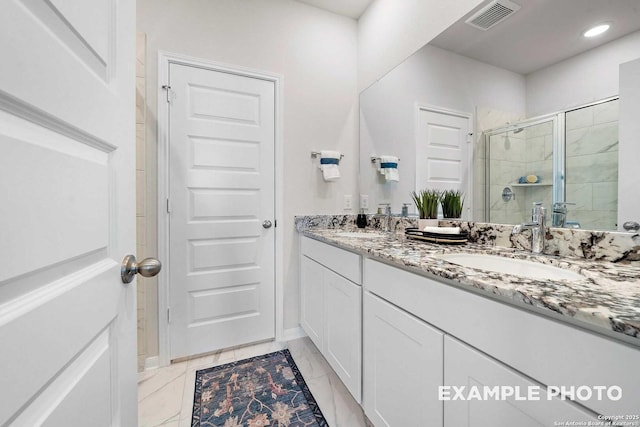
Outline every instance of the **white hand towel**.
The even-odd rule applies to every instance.
[[[323,179],[326,181],[334,181],[340,178],[339,164],[341,153],[337,151],[322,150],[320,154],[320,168],[323,174]]]
[[[422,231],[431,233],[448,234],[460,234],[460,227],[442,227],[426,226]]]
[[[398,156],[393,156],[384,155],[380,157],[381,172],[385,177],[386,182],[399,182],[399,175],[397,167],[398,163]]]
[[[398,168],[387,168],[385,175],[385,178],[387,182],[399,182],[399,173],[397,169]]]

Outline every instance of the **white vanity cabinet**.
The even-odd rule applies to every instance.
[[[438,400],[437,392],[439,386],[443,384],[443,333],[395,306],[368,292],[364,292],[364,301],[363,374],[365,380],[363,384],[363,405],[365,413],[375,426],[443,426],[443,402]]]
[[[532,312],[441,281],[356,254],[303,236],[301,242],[301,325],[357,401],[361,402],[366,414],[375,426],[486,427],[567,425],[566,422],[598,422],[597,414],[639,416],[640,394],[640,349],[633,345],[570,325],[565,319],[555,319],[546,314]],[[579,388],[584,386],[622,389],[622,399],[584,398],[573,401],[547,397],[547,387]],[[475,386],[479,391],[500,386],[519,390],[519,397],[462,400],[454,398],[456,386]],[[441,388],[450,392],[450,400],[439,398]],[[537,399],[528,398],[529,390],[537,390]]]
[[[597,422],[597,418],[574,404],[554,398],[548,400],[545,388],[526,377],[478,351],[446,335],[444,339],[444,384],[450,386],[466,386],[465,396],[469,396],[469,387],[474,387],[478,390],[488,387],[494,390],[496,386],[518,387],[519,398],[512,397],[482,400],[444,400],[444,427],[529,427],[552,426],[568,421],[579,422]],[[456,394],[452,391],[446,395],[452,399]],[[527,396],[530,390],[538,395]],[[528,400],[518,400],[524,396]]]
[[[356,400],[361,402],[362,358],[362,319],[361,256],[306,237],[301,237],[301,325],[336,373]]]
[[[410,425],[403,419],[396,421],[386,414],[414,411],[415,404],[411,400],[397,401],[394,409],[383,408],[382,388],[390,386],[394,393],[402,393],[402,379],[394,378],[396,366],[404,365],[418,376],[428,369],[440,370],[444,386],[497,385],[541,388],[541,398],[537,400],[506,400],[442,401],[437,398],[437,380],[425,384],[432,398],[422,397],[423,405],[444,405],[444,423],[435,421],[424,425],[453,427],[554,425],[553,421],[596,420],[597,414],[613,414],[638,415],[640,396],[640,349],[486,297],[370,259],[365,259],[363,266],[365,303],[363,328],[364,338],[364,411],[377,427]],[[592,399],[576,402],[547,399],[545,385],[559,387],[603,386],[618,387],[623,391],[622,399],[597,398],[594,392]],[[426,353],[412,331],[396,323],[402,316],[443,335],[444,347],[433,337],[430,344],[435,354],[440,350],[443,363],[436,362],[433,354]],[[377,348],[384,341],[390,342],[388,352],[396,355],[393,361],[386,365],[377,360],[386,350]],[[414,388],[410,375],[406,381]],[[416,352],[422,362],[414,360]],[[380,313],[385,303],[384,318]]]

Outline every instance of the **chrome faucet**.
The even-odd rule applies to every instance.
[[[577,203],[565,202],[554,202],[552,209],[552,227],[566,227],[566,221],[568,210],[567,205],[574,205]]]
[[[532,234],[531,249],[532,253],[537,253],[535,254],[543,253],[545,248],[546,232],[546,223],[545,219],[546,215],[546,209],[542,206],[542,202],[534,202],[532,210],[532,222],[521,224],[514,226],[512,234],[518,234],[526,229],[530,229]]]

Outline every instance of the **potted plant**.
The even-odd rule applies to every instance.
[[[444,218],[461,218],[462,210],[464,202],[463,192],[459,190],[447,190],[442,193],[441,201],[443,213]]]
[[[419,216],[418,225],[419,229],[422,230],[428,226],[438,226],[438,221],[437,217],[439,204],[441,196],[441,192],[437,190],[428,190],[422,190],[417,193],[412,191],[412,197],[418,211]]]

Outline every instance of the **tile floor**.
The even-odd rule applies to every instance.
[[[282,343],[270,342],[223,351],[173,364],[167,367],[140,373],[138,385],[138,393],[139,427],[190,427],[196,371],[202,369],[287,348],[290,352],[326,419],[331,427],[371,427],[358,403],[354,400],[332,369],[311,341],[307,337]]]

